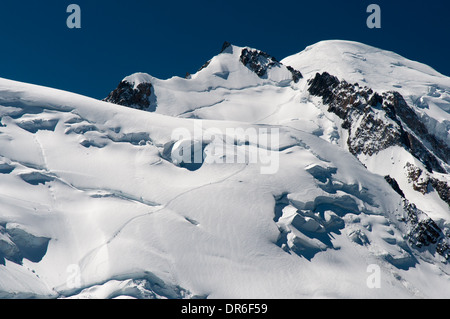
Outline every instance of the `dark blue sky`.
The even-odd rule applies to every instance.
[[[307,46],[322,40],[337,39],[353,40],[396,52],[408,58],[428,64],[443,74],[450,75],[450,2],[446,0],[412,0],[408,1],[358,0],[327,1],[323,0],[273,0],[269,1],[239,0],[191,0],[177,1],[129,0],[123,1],[107,0],[33,0],[21,1],[3,0],[0,4],[0,77],[62,89],[102,99],[115,87],[122,78],[135,72],[146,72],[159,78],[168,78],[174,75],[184,76],[186,72],[194,73],[202,64],[219,52],[225,40],[237,45],[254,47],[265,51],[279,59],[301,51]],[[382,29],[368,29],[366,25],[366,7],[373,2],[381,6]],[[81,7],[81,29],[69,29],[66,25],[66,8],[73,2]]]

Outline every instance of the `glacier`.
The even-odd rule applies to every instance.
[[[450,210],[445,198],[450,180],[448,160],[450,109],[450,79],[422,64],[361,43],[334,40],[320,42],[280,61],[257,49],[224,44],[222,51],[189,76],[158,79],[144,72],[129,75],[102,101],[60,90],[0,78],[0,298],[398,298],[450,298]],[[271,155],[278,160],[277,171],[262,175],[263,161],[234,161],[235,153],[256,151]],[[181,129],[195,137],[200,122],[202,133],[214,131],[223,135],[222,143],[174,140],[174,132]],[[193,169],[182,165],[180,153],[188,144],[202,148],[204,160]],[[278,144],[253,143],[247,132],[277,129]],[[372,264],[380,268],[380,288],[373,288],[367,284]],[[423,124],[425,134],[419,134],[408,121],[408,116]],[[397,105],[408,107],[409,114],[398,113]],[[230,129],[244,134],[226,139]],[[395,91],[403,97],[404,105],[393,99]],[[408,136],[409,146],[398,136]],[[376,143],[387,137],[388,144]],[[429,135],[438,143],[432,146]]]

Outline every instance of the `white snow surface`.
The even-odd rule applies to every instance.
[[[143,83],[147,83],[151,82],[154,78],[148,74],[146,73],[138,72],[140,73],[135,73],[131,75],[124,78],[123,81],[125,81],[133,85],[135,89],[139,84]]]
[[[176,77],[163,81],[142,73],[125,78],[131,83],[152,82],[157,96],[157,112],[151,113],[111,104],[60,90],[0,79],[0,225],[6,229],[19,228],[35,237],[49,238],[48,247],[39,262],[24,258],[21,264],[7,259],[0,266],[0,297],[75,298],[188,298],[192,297],[223,298],[450,298],[450,267],[439,255],[413,249],[407,242],[401,198],[384,180],[383,175],[394,167],[389,162],[366,167],[346,150],[340,122],[305,91],[307,76],[317,71],[312,65],[321,59],[302,65],[303,54],[286,59],[306,76],[296,85],[290,80],[291,74],[284,66],[272,68],[262,79],[238,62],[240,48],[233,46],[211,60],[208,66],[187,79]],[[188,170],[163,157],[165,146],[174,141],[172,132],[182,129],[195,135],[200,124],[202,131],[279,129],[279,147],[241,142],[227,144],[224,156],[231,161],[205,161],[198,170]],[[414,68],[436,81],[443,106],[436,104],[436,113],[423,113],[442,124],[449,120],[445,96],[449,80],[428,68],[414,63]],[[262,162],[236,162],[228,152],[236,149],[240,152],[264,151],[278,162],[275,174],[261,174]],[[441,226],[450,225],[450,210],[435,196],[430,201]],[[379,267],[380,288],[370,288],[370,264]],[[217,144],[206,139],[206,157],[220,154]],[[0,226],[0,243],[14,242]]]

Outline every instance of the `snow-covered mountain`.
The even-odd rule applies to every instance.
[[[0,297],[147,298],[302,298],[306,297],[385,298],[409,297],[450,298],[450,220],[449,185],[450,79],[422,64],[408,60],[393,53],[349,41],[323,41],[280,61],[260,50],[225,43],[221,51],[193,74],[162,80],[141,72],[128,76],[102,101],[53,89],[0,79]],[[378,274],[376,287],[368,283]]]

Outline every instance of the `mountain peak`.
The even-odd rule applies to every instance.
[[[127,82],[131,84],[136,88],[139,84],[144,83],[151,83],[153,79],[153,77],[147,73],[146,73],[139,72],[135,73],[126,77],[121,81],[126,82]]]
[[[222,46],[222,48],[220,52],[221,53],[225,52],[228,53],[232,53],[230,52],[226,52],[228,49],[229,48],[233,45],[232,44],[226,41],[225,41]]]
[[[299,53],[286,57],[280,61],[284,64],[300,70],[307,79],[313,78],[316,73],[328,72],[334,76],[349,83],[357,83],[363,86],[367,86],[378,92],[396,91],[400,93],[408,104],[414,107],[419,117],[426,124],[429,131],[438,136],[450,147],[450,122],[448,118],[450,111],[450,78],[443,75],[427,65],[405,58],[396,53],[353,41],[335,40],[327,40],[309,46]]]
[[[137,109],[154,111],[156,107],[153,87],[151,83],[154,78],[146,73],[135,73],[126,77],[119,83],[118,87],[111,92],[104,100],[104,101]]]
[[[296,83],[303,77],[301,72],[290,66],[285,66],[274,57],[262,51],[248,47],[239,47],[225,41],[219,54],[209,60],[194,74],[187,73],[184,79],[175,77],[162,81],[146,73],[135,73],[124,78],[119,84],[104,100],[105,101],[144,110],[156,110],[156,98],[164,99],[163,95],[168,90],[183,90],[199,92],[208,91],[218,87],[224,87],[232,89],[241,89],[247,87],[254,87],[267,84],[278,86],[288,86],[291,82]]]

